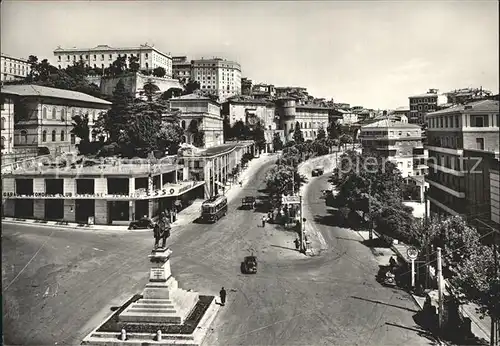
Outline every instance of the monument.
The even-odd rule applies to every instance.
[[[141,294],[130,300],[116,311],[82,341],[82,345],[125,345],[141,345],[148,344],[152,342],[156,345],[178,345],[181,339],[183,345],[200,345],[216,315],[220,305],[215,304],[215,297],[199,295],[198,293],[182,289],[171,273],[170,260],[172,252],[169,248],[163,246],[158,248],[155,241],[155,247],[148,257],[151,263],[149,281]]]

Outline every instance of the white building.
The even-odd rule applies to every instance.
[[[219,103],[216,102],[207,97],[197,94],[192,94],[170,99],[170,106],[171,110],[180,110],[181,127],[184,131],[183,143],[194,144],[195,130],[203,131],[204,135],[204,148],[208,148],[224,144],[223,127],[223,120]]]
[[[218,96],[220,102],[224,102],[228,97],[241,94],[241,67],[239,63],[231,61],[223,60],[222,58],[206,59],[199,60],[193,60],[192,65],[191,78],[199,82],[200,84],[200,89],[204,92],[212,92]]]
[[[13,98],[2,94],[0,101],[1,111],[1,154],[11,153],[13,151],[14,139],[14,102]]]
[[[65,68],[72,65],[77,61],[84,60],[87,66],[94,68],[104,68],[109,67],[119,57],[123,56],[127,57],[127,64],[129,56],[134,56],[139,57],[140,70],[152,70],[158,67],[163,67],[166,72],[165,77],[172,78],[172,57],[168,54],[162,52],[153,46],[146,44],[135,47],[111,47],[107,45],[99,45],[93,48],[70,48],[66,49],[59,47],[54,51],[55,61],[54,65],[60,68]]]
[[[74,150],[78,140],[71,132],[72,127],[72,117],[78,114],[89,114],[89,127],[92,128],[100,113],[108,110],[111,106],[110,102],[79,92],[33,85],[7,85],[2,87],[1,92],[2,98],[9,101],[5,103],[2,113],[2,124],[5,115],[6,124],[14,122],[11,128],[7,130],[5,139],[13,140],[13,147],[10,142],[8,148],[16,150],[36,149],[42,147],[48,148],[51,153],[68,152]],[[2,138],[4,133],[2,129]]]
[[[30,70],[30,66],[27,61],[27,60],[10,56],[5,54],[1,54],[0,64],[1,72],[0,76],[1,76],[1,82],[23,79],[28,75]]]

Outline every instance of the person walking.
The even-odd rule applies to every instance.
[[[222,307],[223,306],[225,306],[226,296],[226,291],[223,286],[222,288],[219,293],[220,293],[220,298]]]
[[[266,220],[266,216],[264,216],[266,215],[262,216],[262,227],[265,227]]]

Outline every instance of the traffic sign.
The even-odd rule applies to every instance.
[[[412,246],[413,247],[411,247],[407,249],[407,253],[408,257],[412,260],[415,260],[418,256],[418,249]]]

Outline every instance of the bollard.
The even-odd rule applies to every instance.
[[[157,333],[157,341],[162,341],[162,334],[161,330],[158,330]]]
[[[124,341],[127,339],[126,332],[125,328],[124,330],[123,328],[121,331],[121,340]]]

